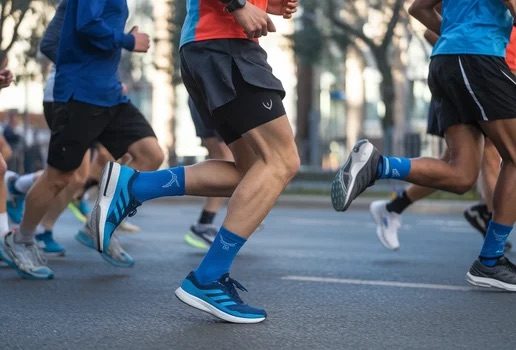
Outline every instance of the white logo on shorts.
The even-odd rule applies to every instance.
[[[270,103],[262,102],[262,104],[263,106],[270,111],[272,110],[273,102],[271,98],[269,102]]]

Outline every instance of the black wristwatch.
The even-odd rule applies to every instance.
[[[247,0],[222,0],[223,3],[226,4],[225,10],[230,13],[242,8],[246,5]]]

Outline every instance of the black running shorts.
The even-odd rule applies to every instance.
[[[438,124],[439,132],[443,134],[448,127],[458,124],[473,124],[478,126],[479,123],[496,120],[516,118],[516,79],[502,57],[474,55],[439,55],[432,58],[429,75],[429,85],[433,98],[440,104],[441,110],[438,114]]]
[[[206,126],[215,128],[226,144],[231,144],[247,132],[259,126],[285,115],[285,111],[282,101],[285,95],[282,83],[272,74],[272,69],[267,62],[267,54],[258,44],[250,40],[238,39],[223,39],[221,40],[210,40],[190,43],[182,47],[180,53],[182,78],[189,93]]]
[[[439,119],[438,115],[439,115],[441,109],[440,102],[436,100],[436,99],[432,97],[429,108],[428,115],[427,134],[440,137],[444,137],[443,132],[439,126]]]
[[[208,126],[201,116],[196,107],[192,99],[189,97],[188,104],[189,108],[192,119],[196,132],[196,136],[202,139],[213,138],[220,138],[216,131],[214,126]]]
[[[117,159],[124,155],[132,144],[146,137],[156,137],[151,126],[137,108],[129,102],[110,107],[103,107],[75,101],[64,103],[53,102],[51,116],[47,105],[49,114],[46,118],[51,132],[51,136],[47,161],[49,165],[62,171],[72,171],[79,167],[86,151],[98,141]]]

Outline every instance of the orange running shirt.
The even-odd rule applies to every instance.
[[[506,61],[511,71],[516,71],[516,30],[514,27],[511,34],[511,35],[509,44],[507,45],[506,52]]]
[[[182,29],[180,46],[182,46],[190,42],[197,41],[215,39],[246,39],[247,37],[242,28],[235,20],[233,16],[229,13],[225,12],[225,5],[218,0],[187,0],[187,15]],[[268,0],[246,0],[265,11],[268,4]]]

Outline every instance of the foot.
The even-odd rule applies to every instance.
[[[355,145],[345,164],[341,168],[333,181],[331,191],[332,204],[336,211],[346,211],[353,200],[361,194],[364,190],[375,182],[378,165],[380,159],[380,155],[376,148],[367,140],[360,140]]]
[[[97,249],[99,252],[108,251],[112,235],[116,229],[126,217],[135,215],[137,207],[141,205],[132,194],[130,188],[133,181],[138,176],[138,172],[130,168],[117,163],[109,162],[104,169],[101,180],[98,197],[91,214],[89,225],[96,238]]]
[[[396,213],[387,211],[386,206],[389,201],[373,201],[370,206],[370,211],[377,226],[376,230],[378,238],[384,247],[391,250],[398,250],[400,245],[398,238],[398,230],[401,225],[401,216]]]
[[[47,230],[40,234],[36,234],[35,238],[39,245],[45,253],[61,256],[65,256],[65,248],[53,239],[53,231]]]
[[[484,266],[478,259],[474,262],[466,276],[467,282],[475,286],[490,288],[495,288],[509,291],[516,292],[516,266],[510,262],[507,258],[503,257],[498,260],[496,265],[492,267]]]
[[[18,191],[15,187],[15,183],[19,176],[13,176],[8,179],[6,184],[8,192],[7,200],[6,202],[8,215],[12,222],[19,224],[21,221],[23,216],[25,204],[25,194]]]
[[[467,222],[481,234],[484,239],[488,231],[487,230],[488,226],[492,216],[488,209],[487,205],[480,203],[474,205],[470,207],[464,211],[464,216]],[[512,249],[512,245],[508,240],[505,244],[504,251],[508,252]]]
[[[189,232],[185,235],[184,239],[186,243],[195,248],[204,250],[208,250],[214,240],[216,236],[218,231],[216,227],[212,225],[204,224],[195,224],[190,227]]]
[[[140,231],[141,229],[140,227],[127,221],[128,220],[124,220],[119,226],[118,228],[121,232],[122,231],[129,233],[135,233]]]
[[[240,283],[230,278],[228,274],[223,275],[218,281],[205,285],[200,285],[192,271],[183,282],[180,288],[175,291],[176,296],[185,303],[193,307],[211,314],[225,321],[235,323],[258,323],[264,321],[267,315],[264,310],[255,308],[243,303],[238,294],[237,288],[243,291],[247,291]]]
[[[111,242],[107,251],[101,253],[102,258],[109,263],[114,266],[124,268],[129,268],[134,266],[135,262],[133,258],[124,250],[115,234],[111,237]],[[93,249],[97,250],[96,238],[95,236],[88,227],[83,227],[75,236],[75,238],[78,242],[87,247]]]
[[[4,251],[12,262],[19,275],[23,278],[28,279],[52,279],[54,275],[53,271],[46,266],[46,261],[40,249],[35,242],[31,243],[16,243],[14,239],[14,232],[9,232],[4,239]]]

